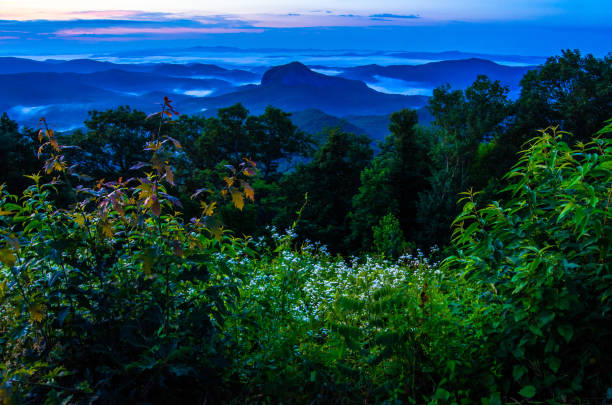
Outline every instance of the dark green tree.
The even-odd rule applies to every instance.
[[[254,152],[248,148],[253,144],[253,134],[249,132],[245,125],[250,112],[241,104],[239,103],[229,107],[219,109],[217,113],[217,118],[213,118],[209,130],[213,130],[214,136],[221,137],[219,146],[223,157],[230,160],[234,164],[238,163],[245,157],[250,157]]]
[[[393,214],[388,214],[381,218],[378,224],[374,226],[372,230],[373,234],[373,242],[376,253],[386,258],[392,259],[396,259],[401,255],[409,250],[410,250],[410,244],[405,239],[398,220]]]
[[[248,132],[252,134],[254,144],[252,149],[255,153],[253,159],[262,164],[262,174],[264,179],[269,180],[273,175],[277,175],[280,166],[284,163],[288,163],[294,158],[303,158],[308,156],[312,153],[313,145],[313,140],[297,127],[293,123],[290,118],[290,114],[279,109],[269,106],[262,115],[249,117],[246,124]]]
[[[0,117],[0,183],[5,183],[8,190],[15,193],[19,192],[26,188],[24,178],[24,174],[31,174],[39,170],[40,165],[38,164],[36,156],[37,145],[34,139],[35,136],[33,131],[26,130],[20,131],[17,123],[9,118],[7,114],[3,113]]]
[[[344,132],[337,128],[327,130],[327,141],[315,154],[311,162],[299,165],[295,171],[285,176],[280,183],[285,199],[285,206],[276,222],[281,226],[286,227],[295,219],[295,214],[304,203],[304,196],[308,192],[308,203],[303,211],[297,230],[301,237],[326,243],[332,251],[338,252],[346,248],[346,238],[349,232],[348,220],[347,216],[351,208],[351,199],[358,190],[360,182],[360,174],[372,158],[373,152],[370,146],[371,140],[367,137]]]
[[[130,168],[140,162],[146,161],[146,153],[142,150],[148,135],[159,124],[158,120],[152,119],[147,121],[145,112],[131,109],[128,105],[104,111],[89,111],[89,119],[85,121],[86,132],[79,131],[73,132],[71,143],[79,147],[80,151],[76,153],[75,161],[79,164],[80,170],[95,178],[116,178],[121,176],[126,177],[131,174]]]
[[[588,140],[604,123],[612,114],[612,58],[611,53],[600,59],[590,54],[584,56],[577,50],[564,50],[562,55],[549,58],[544,65],[527,73],[521,81],[522,90],[517,105],[517,122],[505,142],[511,142],[519,147],[528,139],[535,135],[536,130],[553,125],[559,126],[564,130],[572,132],[576,141]]]
[[[449,86],[443,86],[435,90],[428,107],[434,118],[434,130],[427,141],[431,174],[428,179],[429,188],[421,193],[418,204],[418,218],[422,226],[423,240],[430,244],[435,243],[443,245],[448,244],[450,233],[450,223],[458,213],[456,204],[457,194],[462,191],[474,186],[485,187],[490,180],[502,175],[507,166],[506,161],[514,161],[514,152],[507,156],[502,156],[502,162],[494,160],[500,157],[498,152],[506,151],[503,146],[498,149],[490,147],[500,145],[498,141],[505,131],[512,118],[513,104],[508,98],[509,89],[496,81],[492,81],[485,76],[480,75],[474,83],[464,91],[458,90],[451,91]]]
[[[416,212],[417,195],[428,187],[426,178],[430,175],[427,149],[422,138],[422,130],[417,127],[417,115],[415,110],[402,110],[391,115],[389,128],[391,133],[381,144],[381,152],[362,173],[359,191],[353,198],[350,217],[351,229],[351,240],[357,248],[368,249],[372,242],[372,229],[387,213],[392,213],[398,220],[404,233],[409,240],[415,241],[419,239]]]
[[[312,152],[312,140],[293,124],[288,113],[269,106],[264,113],[258,116],[251,115],[241,103],[219,110],[216,117],[181,116],[169,129],[173,137],[180,140],[183,145],[184,157],[177,164],[180,175],[184,180],[181,193],[186,212],[190,215],[198,209],[189,198],[194,191],[203,187],[213,190],[222,187],[224,183],[224,177],[229,174],[227,165],[237,166],[245,157],[257,162],[260,179],[253,182],[257,202],[240,212],[231,204],[227,204],[219,197],[216,201],[221,208],[221,216],[226,223],[239,234],[252,234],[269,222],[276,215],[279,205],[273,202],[278,200],[279,196],[277,184],[282,171],[287,170],[288,165],[293,159],[307,157]]]

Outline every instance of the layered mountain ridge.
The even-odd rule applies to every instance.
[[[435,62],[418,65],[367,65],[350,67],[316,66],[309,67],[297,61],[264,69],[258,65],[246,67],[220,66],[204,63],[154,63],[130,64],[86,59],[41,61],[3,56],[0,61],[0,112],[5,112],[25,126],[35,126],[42,114],[49,118],[60,130],[81,126],[89,110],[101,110],[125,104],[151,113],[164,95],[171,97],[180,111],[189,114],[215,115],[217,109],[240,102],[257,115],[270,105],[296,114],[296,121],[301,121],[309,130],[322,129],[326,124],[337,122],[349,129],[360,128],[368,135],[379,139],[385,133],[384,123],[390,113],[405,108],[418,108],[421,119],[426,122],[429,117],[424,107],[433,88],[448,82],[453,88],[465,88],[475,80],[478,74],[484,74],[509,86],[512,91],[518,91],[520,77],[530,68],[500,65],[490,61],[476,58]]]

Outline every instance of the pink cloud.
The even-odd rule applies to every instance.
[[[124,35],[147,34],[215,34],[240,33],[258,33],[263,32],[263,29],[218,28],[203,28],[181,27],[125,27],[117,26],[115,27],[89,28],[82,28],[66,29],[54,32],[57,36],[63,36],[103,35]]]
[[[155,15],[159,18],[172,15],[165,13],[147,13],[142,11],[130,10],[95,10],[73,11],[37,8],[36,9],[14,8],[8,8],[2,11],[2,15],[3,19],[20,20],[35,20],[39,19],[46,20],[63,20],[82,19],[86,20],[97,19],[145,19]]]
[[[130,18],[135,19],[139,17],[143,13],[139,11],[125,10],[114,10],[100,11],[93,10],[89,11],[75,11],[66,14],[73,18],[75,17],[81,19],[115,19]]]
[[[89,36],[74,36],[69,38],[70,40],[86,42],[93,43],[119,42],[130,42],[134,40],[134,37],[122,36],[107,36],[103,37]],[[148,40],[151,39],[156,39],[151,37],[140,38]]]
[[[372,18],[368,15],[326,14],[321,14],[310,13],[306,14],[252,14],[239,16],[241,20],[245,21],[254,27],[265,28],[290,28],[313,27],[354,27],[377,26],[399,25],[406,26],[422,25],[427,23],[426,20],[418,19],[412,19]]]
[[[19,39],[19,37],[13,36],[0,36],[0,40],[8,40]]]

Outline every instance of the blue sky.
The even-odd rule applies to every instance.
[[[573,17],[579,14],[581,19],[604,22],[610,11],[609,1],[603,0],[469,0],[380,0],[374,1],[366,0],[235,0],[224,2],[206,0],[202,1],[190,0],[86,0],[55,0],[45,8],[40,0],[2,0],[2,14],[11,15],[17,19],[44,18],[61,18],[72,13],[99,13],[98,17],[108,13],[123,11],[156,12],[191,15],[221,15],[288,14],[314,14],[321,12],[328,14],[345,14],[349,13],[361,15],[374,14],[421,15],[425,18],[443,20],[510,20],[557,16],[566,17],[568,22],[577,20]]]
[[[529,0],[439,0],[435,1],[415,0],[308,0],[234,0],[229,2],[182,0],[163,1],[149,0],[59,0],[53,1],[53,10],[41,8],[39,0],[3,0],[0,6],[0,55],[48,54],[87,54],[147,48],[205,46],[231,46],[255,48],[375,49],[382,50],[433,51],[460,50],[470,52],[549,56],[567,48],[578,49],[601,56],[612,50],[612,6],[610,1],[598,0],[577,1]]]

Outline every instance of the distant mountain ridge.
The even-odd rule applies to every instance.
[[[86,74],[114,70],[120,70],[128,72],[154,73],[163,75],[180,77],[203,76],[240,81],[252,81],[259,80],[259,75],[248,70],[234,69],[226,69],[216,65],[196,63],[182,64],[160,63],[149,63],[119,64],[88,59],[60,60],[49,59],[44,61],[39,61],[27,59],[10,57],[0,57],[0,74],[9,74],[43,72],[68,73],[79,73]]]
[[[214,114],[217,109],[241,102],[254,113],[262,113],[269,104],[289,112],[317,110],[323,114],[306,114],[308,126],[322,129],[325,123],[346,119],[345,125],[351,124],[377,139],[386,131],[386,118],[390,113],[405,108],[418,109],[421,122],[428,122],[430,118],[424,108],[429,98],[425,95],[403,95],[411,92],[397,91],[385,84],[420,87],[427,90],[447,82],[454,88],[464,88],[471,84],[478,74],[485,74],[510,86],[516,93],[519,80],[530,67],[509,67],[478,58],[428,63],[421,65],[368,65],[345,68],[318,65],[316,71],[299,62],[266,68],[254,65],[247,69],[230,69],[220,66],[202,63],[179,64],[175,63],[120,64],[87,59],[38,61],[20,58],[7,57],[0,60],[0,112],[7,111],[11,117],[26,125],[34,126],[42,114],[54,118],[60,128],[71,128],[81,125],[90,109],[104,109],[127,105],[150,112],[164,95],[170,96],[179,110],[189,114]]]
[[[293,112],[290,117],[293,123],[303,131],[310,134],[316,135],[328,128],[334,128],[339,127],[342,131],[358,134],[364,134],[374,138],[373,134],[368,133],[367,131],[353,124],[345,119],[330,115],[318,109],[309,109],[307,110]]]
[[[389,124],[390,114],[384,115],[354,115],[339,117],[327,114],[320,110],[316,109],[310,109],[291,113],[291,119],[294,124],[304,131],[314,135],[319,134],[327,128],[339,127],[342,131],[358,134],[368,135],[373,141],[372,145],[376,150],[378,142],[383,140],[389,133]],[[421,107],[417,112],[419,119],[419,123],[424,125],[430,123],[432,118],[426,107]]]
[[[437,87],[449,83],[454,88],[465,88],[472,84],[478,75],[482,74],[487,76],[492,80],[499,80],[502,84],[507,85],[513,90],[518,89],[520,81],[527,71],[534,68],[533,66],[523,66],[519,67],[502,65],[484,59],[473,58],[469,59],[441,61],[442,62],[432,62],[420,65],[392,65],[388,66],[372,65],[366,65],[343,69],[340,75],[344,77],[368,82],[376,81],[376,76],[380,76],[402,80],[432,87]]]
[[[361,81],[339,77],[329,76],[314,72],[304,65],[298,62],[293,62],[286,65],[274,67],[265,72],[260,85],[245,86],[234,92],[216,97],[208,97],[201,102],[204,107],[209,109],[241,102],[248,108],[257,113],[263,111],[269,104],[290,112],[308,109],[319,109],[328,114],[343,116],[349,114],[359,115],[364,114],[373,115],[390,113],[405,108],[420,108],[428,101],[426,96],[408,96],[382,93],[374,90]]]
[[[217,79],[206,79],[174,78],[149,73],[135,72],[128,72],[120,70],[108,70],[86,74],[80,73],[37,72],[0,75],[0,88],[5,95],[0,101],[0,108],[15,105],[24,105],[29,106],[46,105],[63,102],[75,102],[84,101],[104,103],[108,98],[115,98],[118,103],[130,102],[137,97],[144,96],[148,93],[155,92],[175,93],[182,90],[198,89],[214,91],[227,91],[233,87],[231,83]]]
[[[61,60],[53,60],[51,59],[43,61],[11,57],[0,57],[0,74],[11,74],[41,72],[50,72],[61,73],[65,72],[80,73],[89,73],[118,68],[118,65],[108,62],[104,62],[88,59],[78,59],[65,61]]]
[[[146,49],[139,51],[134,50],[115,52],[109,55],[99,55],[103,56],[126,57],[130,58],[134,57],[163,56],[169,57],[176,56],[200,58],[204,55],[209,56],[228,54],[271,54],[294,55],[294,59],[299,59],[300,55],[319,53],[334,56],[357,56],[361,57],[374,56],[386,56],[409,60],[417,59],[434,61],[447,60],[455,60],[477,58],[503,62],[537,65],[545,62],[547,57],[534,55],[490,54],[453,50],[437,52],[395,50],[391,51],[371,50],[324,50],[313,48],[308,49],[280,48],[263,47],[259,48],[245,48],[230,46],[194,46],[190,47]]]

